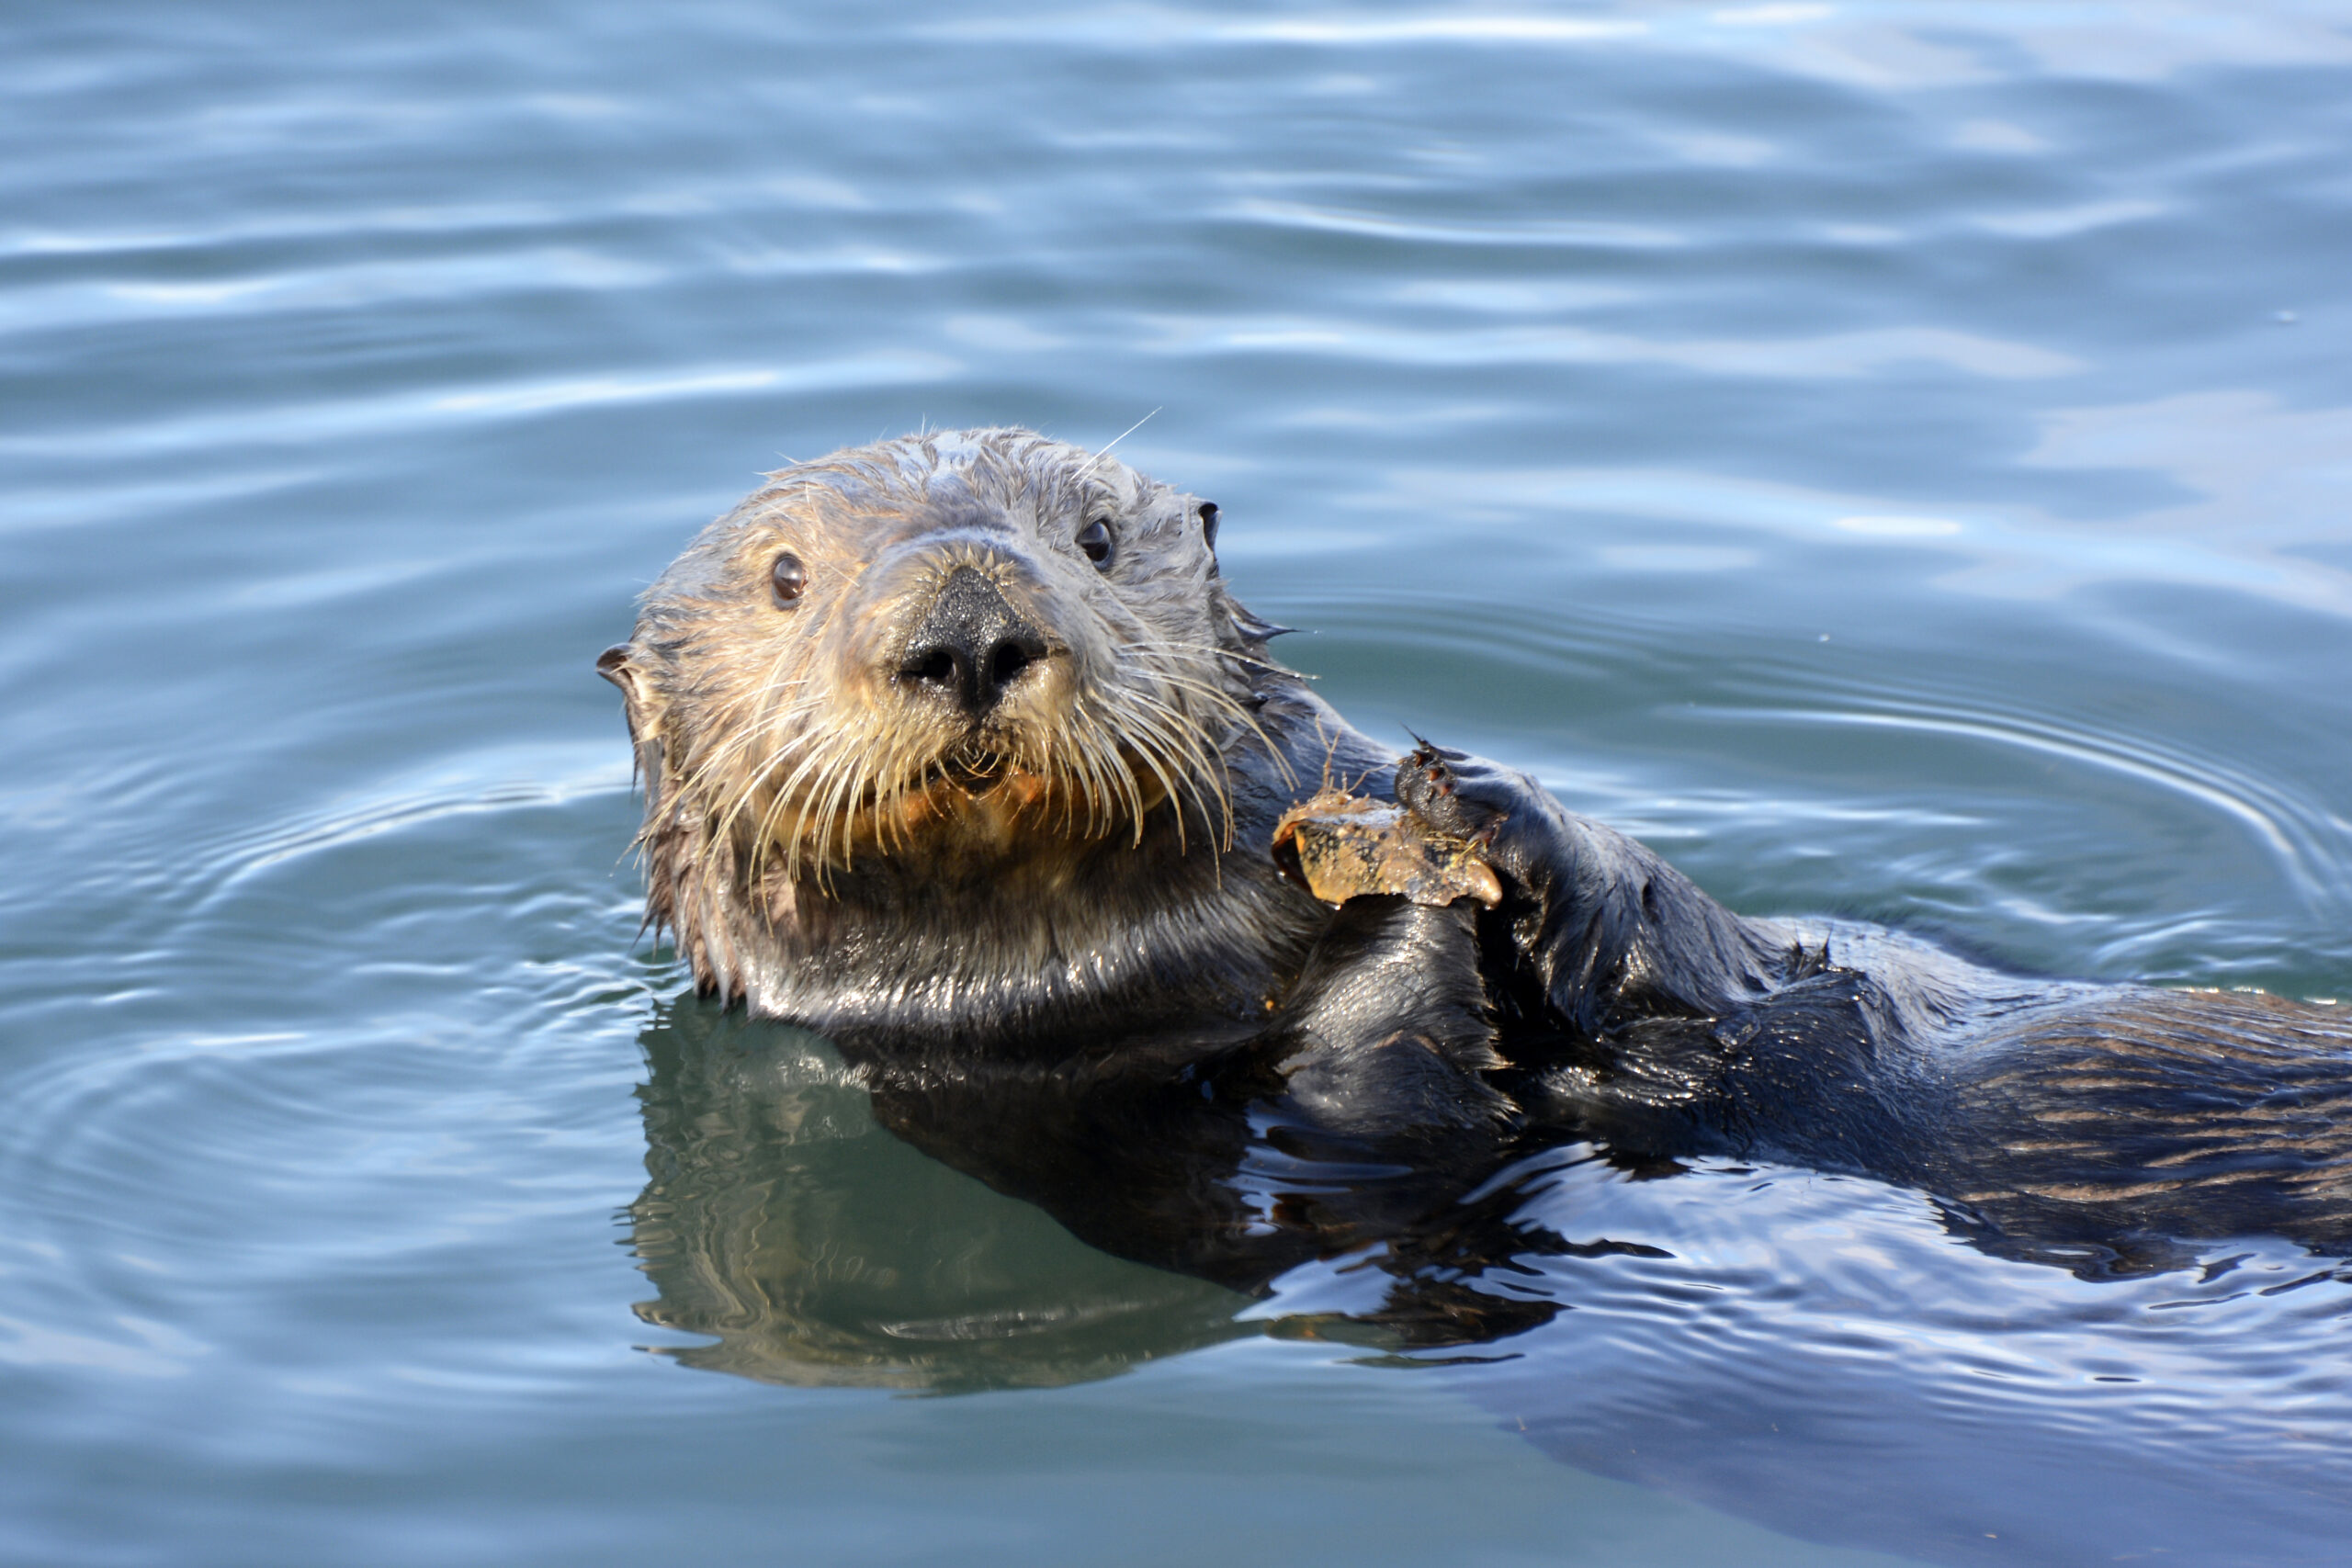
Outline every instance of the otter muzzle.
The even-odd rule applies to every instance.
[[[1042,632],[1021,615],[992,581],[970,566],[960,566],[949,574],[933,603],[912,630],[899,657],[897,680],[949,700],[972,718],[986,716],[1024,671],[1048,656],[1050,649]]]

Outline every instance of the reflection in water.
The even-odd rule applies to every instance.
[[[1219,1286],[1125,1262],[1081,1244],[1038,1209],[1003,1198],[877,1130],[866,1096],[823,1042],[786,1027],[754,1023],[689,998],[663,1014],[644,1038],[652,1070],[643,1098],[649,1183],[630,1210],[635,1247],[661,1297],[637,1309],[649,1323],[717,1337],[717,1344],[666,1350],[686,1364],[775,1382],[949,1389],[1055,1385],[1115,1374],[1135,1361],[1251,1332],[1233,1318],[1241,1301]]]
[[[1649,1245],[1565,1235],[1521,1215],[1531,1180],[1548,1178],[1563,1133],[1374,1148],[1298,1124],[1263,1101],[1214,1093],[1166,1063],[1198,1054],[1193,1040],[1142,1043],[1053,1066],[933,1070],[916,1063],[845,1065],[826,1041],[786,1026],[752,1021],[689,996],[668,1007],[644,1038],[651,1072],[643,1092],[650,1182],[631,1212],[636,1247],[662,1296],[639,1314],[662,1325],[716,1336],[719,1345],[672,1352],[687,1363],[775,1381],[957,1388],[1069,1382],[1245,1332],[1233,1315],[1292,1269],[1329,1260],[1363,1278],[1349,1308],[1281,1314],[1273,1331],[1406,1351],[1482,1346],[1549,1322],[1557,1304],[1510,1286],[1530,1257],[1668,1256]],[[1614,1168],[1639,1175],[1675,1173],[1681,1165],[1612,1157]],[[1571,1140],[1571,1158],[1602,1157]]]
[[[2073,1562],[2131,1560],[2161,1548],[2196,1562],[2328,1562],[2352,1500],[2352,1413],[2337,1396],[2352,1296],[2343,1267],[2278,1240],[2245,1241],[2088,1268],[2071,1252],[1995,1244],[1919,1194],[1872,1180],[1713,1160],[1641,1164],[1564,1137],[1406,1165],[1311,1141],[1266,1110],[1102,1063],[991,1077],[850,1069],[824,1041],[682,997],[645,1033],[648,1187],[631,1210],[636,1247],[660,1294],[640,1315],[714,1342],[664,1351],[687,1364],[775,1382],[958,1391],[1073,1383],[1252,1332],[1344,1343],[1351,1360],[1423,1370],[1576,1466],[1700,1498],[1798,1536],[1956,1562]]]
[[[1256,1331],[1235,1315],[1282,1274],[1306,1263],[1340,1258],[1381,1280],[1375,1299],[1355,1310],[1284,1314],[1275,1331],[1406,1348],[1483,1344],[1549,1320],[1550,1303],[1493,1289],[1488,1276],[1525,1252],[1586,1257],[1620,1249],[1611,1241],[1579,1243],[1518,1222],[1516,1184],[1474,1192],[1503,1152],[1378,1164],[1169,1079],[1148,1049],[1102,1066],[993,1077],[875,1073],[871,1094],[825,1042],[788,1027],[751,1021],[689,997],[666,1010],[644,1038],[651,1072],[643,1094],[650,1181],[631,1211],[635,1247],[662,1294],[638,1310],[650,1323],[716,1337],[718,1344],[668,1351],[688,1364],[786,1383],[874,1383],[943,1389],[1055,1384],[1112,1374],[1135,1362]]]

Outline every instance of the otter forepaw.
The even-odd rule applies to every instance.
[[[1424,740],[1398,766],[1395,787],[1396,800],[1430,831],[1467,841],[1494,869],[1522,884],[1540,883],[1552,857],[1546,852],[1553,841],[1557,807],[1532,778],[1464,753],[1438,747]]]
[[[1395,785],[1396,800],[1431,831],[1484,846],[1491,843],[1511,812],[1513,792],[1498,771],[1461,752],[1439,748],[1424,740],[1398,766]]]

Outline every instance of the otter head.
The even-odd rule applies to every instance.
[[[1272,628],[1249,615],[1223,589],[1214,553],[1217,510],[1108,459],[1020,429],[912,435],[785,468],[696,539],[646,595],[634,637],[598,661],[625,694],[648,803],[640,841],[649,862],[649,919],[675,926],[690,953],[714,917],[748,910],[773,926],[876,874],[950,887],[1018,883],[1017,867],[1119,841],[1139,844],[1152,821],[1206,849],[1230,826],[1226,756],[1251,737],[1252,679]]]

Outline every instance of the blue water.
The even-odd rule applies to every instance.
[[[1343,712],[1375,735],[1416,730],[1536,770],[1574,807],[1634,830],[1738,909],[1878,918],[2039,971],[2339,997],[2352,974],[2352,6],[2174,3],[1272,7],[518,4],[341,9],[214,0],[0,13],[0,836],[9,874],[0,957],[0,1560],[28,1564],[1217,1562],[1720,1564],[2339,1561],[2352,1507],[2352,1284],[2284,1244],[2250,1239],[2188,1269],[2103,1282],[1970,1249],[1916,1195],[1860,1181],[1720,1167],[1636,1183],[1571,1148],[1505,1179],[1517,1223],[1646,1250],[1535,1256],[1480,1284],[1555,1312],[1470,1360],[1417,1366],[1366,1329],[1383,1276],[1348,1257],[1298,1269],[1259,1300],[1114,1258],[888,1136],[817,1042],[718,1016],[638,932],[628,763],[616,698],[589,666],[677,547],[768,467],[924,424],[1033,423],[1121,457],[1223,505],[1225,573]]]

